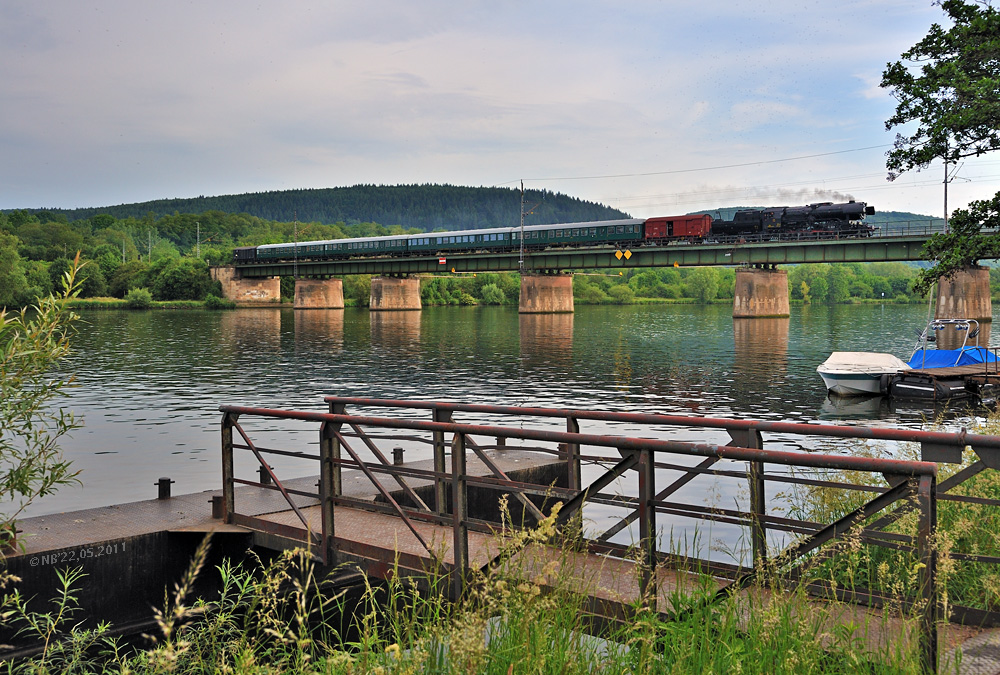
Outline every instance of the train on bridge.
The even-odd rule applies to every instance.
[[[408,256],[439,256],[455,253],[518,251],[522,246],[527,251],[562,247],[613,246],[620,248],[648,245],[657,246],[681,243],[717,243],[757,241],[779,237],[807,239],[870,237],[874,229],[863,221],[865,216],[874,214],[874,209],[863,202],[850,201],[846,203],[820,203],[794,207],[775,207],[738,210],[731,221],[716,219],[706,214],[526,226],[457,231],[299,242],[235,248],[234,263],[240,265],[267,262],[325,260],[361,257]]]

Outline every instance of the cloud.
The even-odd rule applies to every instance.
[[[736,131],[743,131],[766,125],[782,124],[792,120],[804,117],[805,113],[800,107],[784,103],[762,100],[744,101],[734,104],[730,111],[729,126]]]
[[[891,142],[882,126],[891,102],[874,86],[886,62],[920,39],[941,11],[896,0],[804,5],[798,1],[672,2],[487,3],[311,2],[253,4],[235,1],[141,5],[121,0],[0,4],[0,155],[0,207],[96,205],[162,197],[375,182],[499,184],[525,177],[621,176],[599,180],[540,180],[536,186],[652,209],[664,201],[650,195],[696,191],[705,174],[647,174],[864,147]],[[876,151],[862,159],[857,156],[713,172],[709,183],[722,186],[779,185],[814,176],[818,186],[831,176],[880,172],[884,158]]]

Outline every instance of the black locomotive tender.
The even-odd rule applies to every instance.
[[[874,214],[874,208],[853,200],[846,203],[827,202],[793,207],[774,207],[738,210],[730,222],[705,214],[528,226],[523,227],[523,245],[526,250],[538,250],[555,247],[614,246],[619,248],[652,245],[658,246],[683,243],[739,243],[779,238],[806,239],[870,237],[875,229],[864,222],[865,216]],[[406,256],[429,256],[476,251],[508,252],[522,247],[520,226],[472,230],[286,243],[234,249],[234,264],[246,264],[292,260],[323,260],[359,257]]]

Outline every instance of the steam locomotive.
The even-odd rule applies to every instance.
[[[537,250],[555,247],[668,245],[676,243],[711,243],[744,242],[787,236],[795,238],[870,237],[874,229],[864,222],[865,215],[873,215],[876,210],[862,202],[836,203],[827,202],[794,207],[774,207],[737,210],[732,220],[715,219],[706,214],[527,226],[523,227],[523,245],[526,250]],[[384,256],[439,255],[452,252],[491,251],[499,252],[517,250],[522,246],[522,227],[504,227],[486,229],[288,243],[235,248],[234,261],[236,265],[297,259],[301,261]]]

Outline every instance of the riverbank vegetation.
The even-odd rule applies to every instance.
[[[70,344],[79,318],[67,305],[78,292],[77,274],[79,261],[75,260],[63,276],[60,293],[42,298],[31,308],[14,313],[0,308],[0,590],[11,580],[3,568],[3,552],[16,545],[16,521],[31,503],[77,481],[77,473],[63,456],[59,446],[60,439],[80,426],[72,414],[57,405],[58,399],[73,382],[73,375],[60,371],[59,367],[70,352]]]
[[[209,540],[204,540],[188,571],[156,614],[158,628],[144,647],[112,637],[113,625],[84,629],[74,627],[74,587],[89,581],[78,570],[60,572],[61,588],[47,612],[30,611],[20,596],[6,596],[5,616],[44,645],[41,653],[9,665],[10,673],[224,673],[264,675],[274,673],[368,674],[515,673],[691,673],[801,674],[822,673],[922,673],[914,640],[868,641],[870,626],[844,621],[844,605],[811,602],[801,588],[787,592],[765,586],[713,603],[717,582],[707,575],[693,574],[691,583],[669,593],[657,612],[638,599],[628,610],[628,620],[598,628],[590,623],[585,598],[593,583],[576,572],[574,538],[559,539],[552,514],[534,530],[499,540],[510,551],[555,544],[536,564],[526,565],[512,554],[493,570],[474,577],[460,601],[452,604],[444,598],[445,578],[432,574],[414,579],[398,573],[385,582],[364,579],[351,590],[329,590],[304,551],[289,551],[266,563],[252,557],[244,564],[224,563],[215,570],[203,569]],[[221,591],[216,598],[194,598],[190,592],[198,574],[218,574]]]
[[[1000,498],[1000,470],[971,468],[979,459],[971,449],[966,449],[960,464],[939,464],[938,485],[963,471],[970,476],[946,493],[955,499],[939,499],[937,505],[938,533],[934,543],[939,553],[938,580],[945,607],[958,605],[1000,613],[1000,564],[963,560],[964,556],[973,555],[1000,558],[1000,509],[994,502]],[[850,563],[846,566],[829,561],[814,567],[813,577],[849,590],[862,588],[889,597],[898,595],[898,589],[905,587],[914,572],[913,565],[906,552],[857,540],[848,542],[844,550]],[[833,490],[821,486],[802,485],[783,497],[796,508],[802,519],[818,522],[830,522],[857,508],[870,497],[870,493]],[[851,449],[854,455],[920,461],[921,453],[919,444],[905,443],[890,447],[877,443],[866,443]],[[861,472],[835,472],[818,478],[852,483],[873,488],[878,485],[878,477]],[[969,429],[970,433],[1000,435],[1000,412],[994,410],[989,416],[975,420]],[[916,513],[911,513],[885,528],[892,535],[917,536]]]
[[[413,233],[399,226],[386,227],[373,223],[296,223],[269,221],[251,216],[210,211],[201,214],[115,218],[105,213],[69,223],[64,214],[14,212],[0,214],[0,306],[25,307],[56,289],[76,250],[87,264],[81,267],[79,297],[90,308],[184,307],[186,302],[203,303],[209,296],[222,297],[222,287],[211,279],[208,266],[228,263],[234,246],[302,240]],[[686,303],[731,302],[735,280],[734,268],[670,268],[582,271],[574,276],[574,296],[579,304]],[[921,269],[902,263],[788,265],[791,301],[816,304],[868,302],[921,302],[923,295],[912,289]],[[517,305],[520,283],[515,273],[447,274],[424,277],[420,288],[424,305]],[[347,306],[365,306],[369,301],[370,277],[355,276],[344,279],[344,295]],[[294,295],[294,279],[286,276],[281,282],[281,298],[289,303]],[[1000,268],[991,270],[991,293],[1000,301]],[[134,293],[143,289],[151,295],[147,306]],[[122,302],[132,292],[132,303]]]

